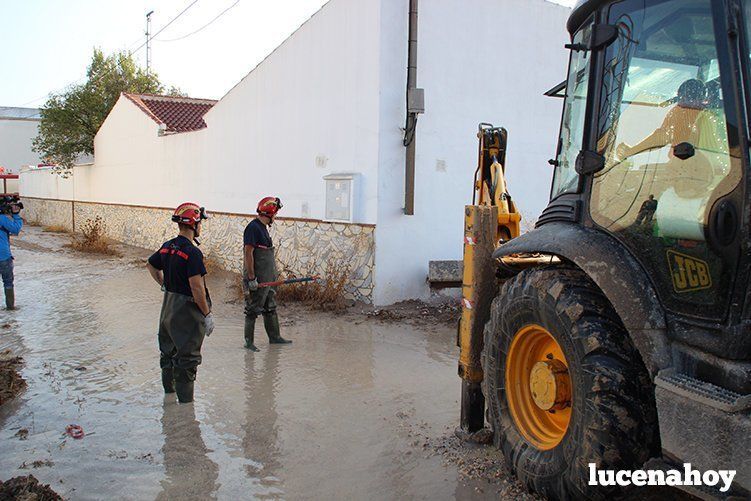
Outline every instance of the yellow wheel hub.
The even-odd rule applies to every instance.
[[[559,344],[547,330],[539,325],[534,324],[525,326],[517,332],[512,341],[506,360],[505,378],[507,399],[510,411],[517,428],[526,439],[540,450],[551,450],[559,444],[567,431],[571,416],[571,383],[566,359]]]

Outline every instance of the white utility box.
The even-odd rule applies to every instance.
[[[359,174],[348,173],[324,175],[325,187],[325,218],[327,221],[348,222],[355,222],[355,205],[358,180]]]

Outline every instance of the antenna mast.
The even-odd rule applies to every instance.
[[[150,73],[151,61],[151,15],[155,12],[152,10],[147,13],[146,16],[146,70],[147,74]]]

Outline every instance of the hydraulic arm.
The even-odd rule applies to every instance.
[[[464,255],[463,259],[462,310],[458,340],[460,355],[458,373],[462,379],[461,428],[469,433],[483,429],[485,401],[481,388],[483,376],[481,361],[484,328],[489,316],[490,306],[498,285],[495,263],[491,256],[496,247],[519,235],[520,231],[520,215],[508,192],[505,177],[505,166],[507,139],[507,132],[504,128],[482,123],[479,127],[478,137],[479,141],[478,164],[474,180],[473,204],[465,207]]]

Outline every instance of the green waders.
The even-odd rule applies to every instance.
[[[193,298],[185,295],[169,292],[165,292],[160,318],[158,337],[160,352],[160,364],[162,371],[162,382],[166,393],[177,392],[178,400],[183,403],[192,402],[194,385],[198,366],[202,362],[201,349],[205,334],[205,324],[204,317],[197,305],[193,302]]]
[[[245,327],[244,332],[246,348],[255,351],[259,351],[254,343],[254,335],[255,323],[258,315],[263,315],[264,325],[270,344],[284,344],[292,342],[281,337],[279,321],[276,311],[277,305],[275,299],[276,287],[261,287],[254,291],[245,291]],[[260,283],[277,281],[277,274],[273,249],[255,248],[253,252],[254,268],[256,279]]]

